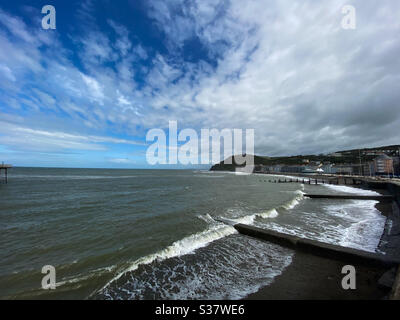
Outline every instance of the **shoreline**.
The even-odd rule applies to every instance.
[[[303,299],[328,300],[332,299],[339,300],[352,300],[389,299],[398,286],[399,276],[396,281],[397,268],[388,269],[362,265],[355,265],[356,271],[356,280],[357,288],[353,290],[344,290],[340,284],[345,275],[341,272],[344,265],[348,265],[345,260],[320,257],[307,253],[296,251],[290,265],[282,271],[281,275],[277,276],[271,284],[262,287],[256,292],[247,296],[242,300],[292,300]],[[400,227],[398,207],[395,202],[389,202],[379,201],[374,207],[387,218],[376,252],[383,252],[389,256],[400,258],[400,235]],[[375,191],[384,194],[390,194],[387,189],[376,188],[366,185],[357,185],[358,188]]]

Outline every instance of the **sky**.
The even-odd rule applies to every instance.
[[[0,161],[20,166],[92,167],[111,168],[153,168],[146,160],[146,151],[151,143],[145,139],[148,131],[157,127],[167,132],[169,121],[177,121],[179,130],[190,127],[200,134],[202,128],[254,129],[255,154],[272,156],[326,153],[345,149],[400,144],[400,2],[396,0],[373,1],[331,0],[256,0],[219,1],[215,0],[154,0],[40,1],[0,0]],[[49,4],[56,8],[56,29],[42,29],[42,7]],[[344,5],[354,5],[356,16],[355,30],[342,27]]]

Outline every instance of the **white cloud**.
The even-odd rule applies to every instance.
[[[113,37],[101,31],[90,21],[90,30],[74,39],[84,68],[80,69],[71,61],[68,53],[55,38],[50,41],[40,33],[40,38],[19,19],[0,10],[3,23],[10,22],[0,33],[0,56],[3,86],[7,89],[1,98],[10,112],[19,108],[24,104],[36,113],[49,108],[67,114],[72,127],[75,122],[83,123],[90,129],[103,129],[109,127],[122,133],[143,134],[147,129],[167,126],[169,120],[178,120],[180,128],[255,128],[256,152],[273,155],[280,154],[330,151],[347,147],[396,143],[400,137],[397,129],[400,124],[399,92],[396,87],[400,77],[400,63],[397,57],[400,51],[398,36],[400,29],[400,2],[389,0],[377,4],[371,0],[360,3],[353,1],[260,1],[248,1],[245,6],[242,1],[187,1],[175,0],[170,2],[154,1],[148,4],[149,15],[164,35],[169,54],[153,53],[141,45],[132,42],[130,33],[135,32],[111,20],[107,21],[113,31]],[[186,61],[182,50],[186,40],[198,40],[209,54],[201,62]],[[345,4],[353,4],[357,11],[357,29],[352,31],[340,29],[341,7]],[[71,148],[99,148],[98,141],[67,137]],[[89,5],[80,13],[88,20]],[[36,132],[32,135],[37,139],[49,136]],[[139,84],[134,80],[139,72],[143,78]],[[61,139],[45,143],[56,146]],[[146,59],[153,63],[140,65]],[[51,55],[45,55],[46,50],[53,50]],[[28,132],[18,131],[22,136]],[[13,26],[20,26],[19,32]]]
[[[112,158],[114,159],[109,159],[109,163],[110,162],[118,164],[133,164],[136,162],[132,160],[127,158]]]
[[[399,2],[389,1],[380,4],[380,11],[369,0],[360,4],[354,3],[357,10],[359,25],[353,33],[341,29],[341,8],[346,2],[328,1],[323,3],[286,1],[273,2],[255,1],[247,2],[245,6],[239,1],[232,1],[223,13],[214,21],[216,10],[206,2],[189,2],[188,6],[193,10],[179,11],[178,0],[165,8],[152,4],[153,16],[177,46],[182,45],[182,41],[195,35],[209,48],[221,39],[230,44],[225,47],[216,69],[212,74],[196,73],[198,82],[191,87],[193,83],[181,82],[177,84],[166,83],[164,90],[156,97],[155,107],[169,106],[169,113],[186,124],[195,123],[199,126],[220,128],[227,127],[255,128],[256,132],[256,148],[260,153],[279,154],[326,151],[349,146],[392,143],[399,139],[396,129],[400,121],[399,95],[393,86],[399,79],[400,64],[394,62],[400,50],[396,35],[400,30],[395,12],[400,13]],[[377,109],[385,110],[379,117],[384,125],[363,126],[364,119],[374,120]],[[184,26],[179,19],[193,20],[194,29],[181,30]],[[385,82],[386,89],[372,85]],[[182,36],[173,37],[176,32]],[[390,76],[392,81],[384,81]]]
[[[103,90],[100,85],[98,81],[92,77],[81,74],[83,80],[87,87],[89,94],[89,96],[91,96],[93,100],[100,103],[101,104],[103,104],[104,95]]]
[[[8,30],[11,33],[17,38],[26,42],[31,43],[37,42],[35,35],[28,31],[26,26],[24,22],[19,18],[5,13],[5,12],[0,9],[0,23],[2,23]]]
[[[128,140],[101,136],[85,135],[73,134],[60,131],[51,131],[34,129],[16,124],[0,121],[0,127],[1,143],[14,149],[49,152],[54,152],[68,150],[107,151],[106,143],[114,144],[137,145],[142,145],[142,143]]]
[[[13,82],[17,81],[16,80],[16,78],[13,73],[11,69],[5,65],[1,65],[0,63],[0,76],[3,76],[9,80]]]

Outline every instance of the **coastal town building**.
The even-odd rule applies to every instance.
[[[304,171],[307,167],[303,165],[289,165],[281,167],[281,172],[292,173],[300,173],[304,172]]]
[[[373,160],[375,175],[386,175],[393,174],[394,172],[394,166],[393,159],[385,154],[381,154]]]
[[[337,170],[334,164],[328,163],[326,164],[325,164],[321,167],[324,172],[324,173],[329,174],[336,174],[337,172]]]
[[[320,174],[354,175],[365,176],[400,176],[400,150],[397,148],[389,148],[381,149],[360,150],[356,156],[349,157],[349,163],[343,162],[343,157],[336,165],[330,158],[330,161],[319,161],[318,159],[314,159],[311,161],[307,159],[298,159],[298,164],[291,164],[283,163],[271,165],[256,165],[254,171],[261,173],[273,173]],[[348,157],[347,152],[336,153],[336,156]],[[388,154],[394,155],[390,157]]]
[[[351,165],[337,165],[335,166],[336,172],[336,174],[347,175],[352,175],[354,173],[353,166]]]
[[[362,175],[365,176],[371,176],[375,175],[374,166],[373,162],[367,162],[363,164]]]

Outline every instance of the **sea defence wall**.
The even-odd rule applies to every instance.
[[[335,195],[315,194],[306,194],[303,196],[310,198],[315,198],[336,199],[341,199],[368,200],[387,201],[391,201],[395,200],[395,197],[391,195],[370,196],[356,195],[339,195],[335,194]]]
[[[372,181],[368,179],[359,179],[361,185],[369,189],[378,189],[383,191],[384,195],[377,196],[335,195],[305,195],[306,197],[315,198],[348,199],[371,200],[377,200],[381,202],[392,203],[393,211],[388,218],[391,220],[391,227],[384,231],[385,241],[389,243],[390,249],[390,254],[369,253],[365,251],[353,249],[302,238],[295,236],[242,224],[237,224],[233,226],[239,233],[274,243],[310,254],[338,261],[342,261],[347,264],[362,265],[381,268],[388,274],[390,269],[397,270],[397,275],[392,283],[392,290],[389,298],[399,300],[400,298],[400,196],[400,185],[395,183],[379,181]]]
[[[270,230],[263,229],[252,226],[241,224],[237,224],[233,226],[239,233],[281,245],[286,247],[324,257],[338,260],[342,260],[348,263],[364,264],[382,267],[392,267],[400,264],[400,260],[389,258],[384,255],[380,254],[371,253],[364,251],[339,246],[302,238],[299,237]]]
[[[397,256],[400,256],[400,185],[398,184],[388,182],[384,184],[386,189],[394,198],[393,210],[391,215],[392,225],[389,232],[388,238],[386,239],[392,247]],[[397,275],[393,284],[390,299],[400,300],[400,264],[397,268]],[[367,187],[374,188],[384,185],[378,183],[378,184],[367,181]]]

